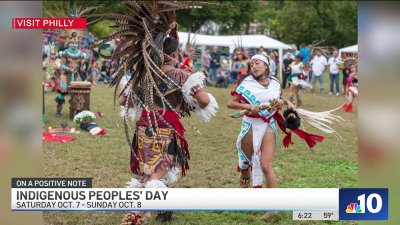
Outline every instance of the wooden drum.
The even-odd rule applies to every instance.
[[[70,119],[72,120],[76,114],[80,112],[85,110],[89,110],[90,112],[90,101],[91,83],[89,82],[71,82],[69,88],[69,93],[71,97],[69,101],[70,105]]]

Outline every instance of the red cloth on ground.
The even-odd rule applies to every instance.
[[[66,143],[72,141],[76,139],[75,137],[67,136],[57,135],[53,133],[49,133],[47,132],[42,134],[42,140],[45,142],[59,142]]]

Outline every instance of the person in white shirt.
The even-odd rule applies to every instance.
[[[315,88],[316,80],[320,81],[319,82],[320,88],[320,92],[323,93],[324,91],[324,78],[323,74],[327,66],[327,61],[325,57],[322,54],[321,50],[317,49],[316,50],[316,54],[310,63],[310,64],[312,67],[312,78],[311,83],[312,81],[312,92],[314,92]]]
[[[330,90],[329,95],[332,95],[333,93],[333,88],[335,82],[336,88],[336,96],[338,96],[340,95],[339,90],[339,65],[343,63],[341,59],[338,57],[338,53],[336,50],[333,52],[333,56],[328,60],[329,69],[330,73]]]

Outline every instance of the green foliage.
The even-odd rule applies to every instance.
[[[357,43],[357,1],[274,1],[270,2],[250,1],[243,1],[225,2],[219,1],[221,6],[206,7],[201,9],[194,9],[182,10],[177,12],[178,23],[188,31],[195,32],[199,30],[202,25],[209,21],[213,21],[220,25],[220,34],[229,34],[248,33],[249,26],[250,22],[261,22],[262,25],[258,28],[258,31],[269,30],[271,36],[287,43],[294,43],[301,47],[316,42],[324,40],[321,44],[328,46],[336,46],[340,47],[350,45]]]
[[[94,24],[89,27],[89,29],[94,35],[96,37],[102,38],[107,36],[116,31],[109,27],[115,24],[110,20],[101,20],[101,21]]]
[[[80,124],[81,123],[85,123],[94,122],[94,119],[91,117],[87,116],[83,118],[82,119],[80,122],[76,122]]]
[[[196,8],[177,11],[177,19],[180,31],[196,32],[206,23],[212,21],[220,25],[219,34],[232,34],[249,33],[250,22],[261,22],[258,31],[269,30],[269,35],[272,37],[287,43],[293,43],[299,46],[307,45],[318,41],[325,40],[321,45],[342,47],[357,43],[357,1],[253,1],[228,1],[218,0],[210,2],[218,4],[201,8]],[[101,5],[104,7],[98,8],[97,13],[121,12],[127,12],[128,9],[121,4],[117,4],[111,0],[94,0],[89,3],[74,1],[77,9],[83,9]],[[68,15],[69,11],[69,1],[44,1],[44,16],[55,15]],[[100,22],[93,25],[89,25],[89,29],[93,31],[96,36],[103,37],[111,33],[111,28],[107,27],[112,23],[108,22]]]
[[[219,6],[210,6],[204,7],[200,9],[191,9],[181,10],[177,11],[177,16],[178,24],[183,27],[187,30],[191,32],[196,32],[207,22],[212,21],[217,23],[221,25],[220,34],[236,34],[240,32],[243,25],[247,25],[246,31],[248,32],[248,24],[254,20],[254,13],[260,4],[258,1],[213,1],[219,4]]]
[[[357,2],[353,1],[285,1],[271,4],[255,13],[258,20],[266,23],[266,28],[270,29],[273,36],[287,43],[294,43],[301,46],[324,40],[322,44],[328,46],[336,46],[340,47],[350,45],[357,43]]]

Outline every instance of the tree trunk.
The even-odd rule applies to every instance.
[[[249,34],[250,30],[249,32],[250,28],[250,22],[247,22],[245,26],[245,34]]]

